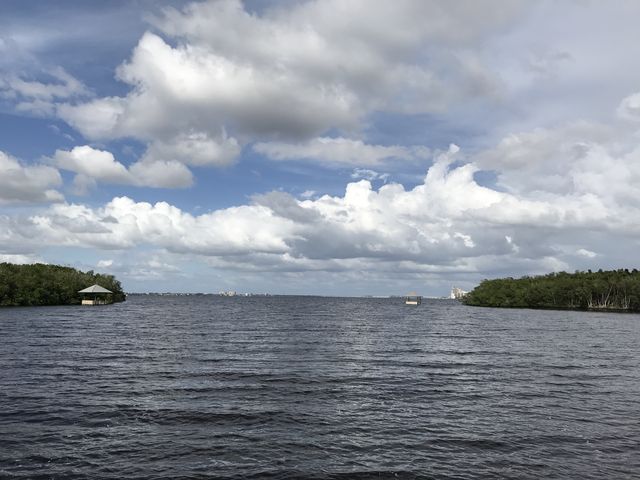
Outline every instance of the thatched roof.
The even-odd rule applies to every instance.
[[[99,285],[96,284],[94,285],[79,291],[78,293],[114,293],[104,288]]]

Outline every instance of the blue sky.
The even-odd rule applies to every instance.
[[[129,291],[241,291],[346,295],[399,294],[413,289],[427,295],[445,295],[454,284],[468,290],[484,278],[578,269],[632,267],[639,223],[640,133],[639,35],[635,24],[640,8],[635,2],[519,1],[487,0],[476,2],[326,0],[306,1],[112,1],[108,2],[9,0],[0,3],[0,261],[58,263],[115,274]]]

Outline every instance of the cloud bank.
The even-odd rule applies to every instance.
[[[545,192],[529,197],[482,186],[473,177],[480,170],[476,163],[457,164],[458,147],[452,146],[449,151],[439,154],[421,183],[410,190],[397,183],[388,183],[375,190],[367,179],[349,183],[342,196],[325,195],[315,199],[299,199],[281,191],[255,196],[250,204],[193,215],[165,202],[150,204],[119,196],[100,208],[64,203],[57,204],[37,214],[21,219],[2,217],[3,243],[34,250],[43,242],[52,245],[90,247],[111,250],[152,247],[175,254],[201,256],[220,268],[268,271],[345,271],[354,269],[425,274],[436,272],[477,272],[499,263],[506,267],[567,268],[567,260],[578,262],[593,260],[603,247],[597,233],[606,227],[609,235],[622,236],[637,232],[640,204],[637,190],[605,188],[589,181],[589,171],[580,168],[608,161],[617,167],[638,155],[637,149],[616,160],[599,147],[584,150],[576,159],[572,178],[575,188],[570,193],[557,193],[552,183]],[[525,152],[522,142],[509,141],[496,147],[503,153],[507,145],[515,144],[519,159]],[[120,176],[124,170],[113,166],[105,154],[104,170]],[[620,173],[610,168],[611,185],[622,175],[639,175],[635,170]],[[479,161],[488,161],[495,152],[490,150],[478,156]],[[556,132],[548,132],[549,141],[557,140]],[[529,147],[540,148],[538,140]],[[534,241],[543,235],[545,242]]]

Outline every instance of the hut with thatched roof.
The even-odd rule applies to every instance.
[[[82,295],[81,305],[104,305],[109,304],[113,302],[113,292],[99,285],[95,284],[78,292],[78,293]]]

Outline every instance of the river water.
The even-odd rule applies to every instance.
[[[472,308],[453,301],[429,300],[417,307],[406,306],[398,299],[362,299],[299,297],[131,296],[126,303],[103,307],[0,308],[0,478],[103,478],[107,479],[290,478],[337,479],[394,478],[476,479],[480,478],[563,479],[640,478],[640,315]]]

